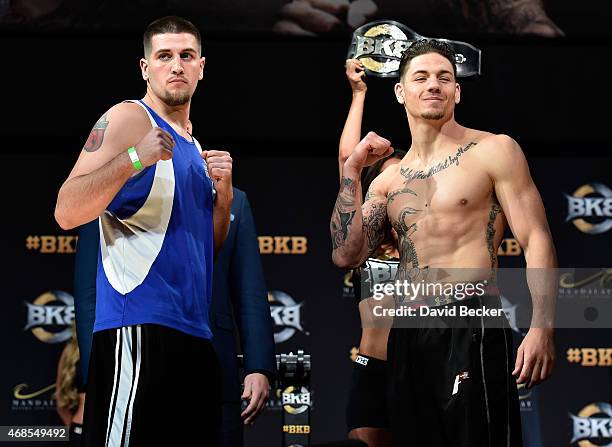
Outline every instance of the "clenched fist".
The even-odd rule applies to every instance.
[[[232,182],[232,159],[229,152],[225,151],[210,150],[201,152],[202,157],[206,162],[209,175],[213,182],[215,189],[217,192],[217,200],[231,201],[233,197]]]
[[[365,76],[365,68],[363,64],[360,60],[356,59],[347,59],[346,64],[346,75],[348,79],[352,89],[353,93],[360,92],[364,92],[367,90],[367,86],[364,80]]]
[[[393,148],[390,141],[378,135],[374,132],[369,132],[357,145],[345,163],[345,167],[349,167],[360,171],[365,167],[369,166],[381,159],[386,157],[394,152]]]
[[[143,167],[147,167],[155,164],[160,160],[168,160],[172,158],[174,143],[173,137],[166,131],[158,127],[154,127],[135,145],[135,149]]]

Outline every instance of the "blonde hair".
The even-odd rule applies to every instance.
[[[72,337],[67,343],[62,353],[63,363],[59,374],[58,387],[56,391],[56,398],[58,407],[65,407],[75,412],[79,404],[79,398],[75,380],[77,371],[76,372],[77,363],[80,357],[75,330],[75,326],[73,325]]]

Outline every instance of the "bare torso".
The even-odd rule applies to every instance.
[[[411,281],[430,280],[437,275],[431,273],[438,268],[445,268],[446,281],[474,281],[490,278],[491,270],[497,267],[497,251],[502,239],[506,223],[504,215],[495,195],[493,181],[481,163],[492,143],[488,141],[489,134],[477,131],[469,131],[467,140],[449,144],[447,150],[427,164],[422,164],[410,151],[400,164],[389,167],[381,177],[380,187],[384,192],[386,203],[387,217],[397,233],[400,262],[397,279]],[[388,328],[378,327],[368,327],[364,324],[359,352],[378,358],[385,359]],[[371,303],[365,300],[360,303],[361,320],[372,318]]]
[[[465,276],[455,280],[474,280],[482,278],[471,278],[467,272],[488,271],[497,266],[496,253],[502,238],[505,225],[505,218],[495,195],[493,182],[479,161],[487,154],[488,141],[486,133],[474,131],[468,140],[452,144],[428,165],[424,165],[410,152],[399,165],[390,167],[383,184],[387,206],[387,216],[399,237],[400,262],[398,279],[419,280],[424,269],[440,268],[451,269],[475,269],[463,272]]]

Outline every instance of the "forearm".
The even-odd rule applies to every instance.
[[[71,178],[63,184],[59,192],[55,210],[55,217],[60,227],[66,230],[71,229],[88,222],[101,215],[125,183],[135,171],[127,152],[122,152],[100,168],[88,174]]]
[[[533,232],[524,248],[527,268],[527,281],[532,299],[533,308],[531,326],[533,328],[543,328],[552,331],[554,323],[554,318],[558,284],[557,265],[556,254],[549,231],[542,230]]]
[[[366,91],[358,91],[353,93],[353,98],[340,140],[339,147],[339,158],[340,176],[342,176],[343,167],[344,163],[348,158],[355,147],[359,142],[361,138],[361,129]]]
[[[231,197],[223,199],[218,197],[214,204],[213,213],[214,248],[214,254],[215,258],[220,251],[227,236],[229,230],[232,199]]]
[[[343,268],[359,266],[362,262],[365,240],[363,229],[363,219],[361,205],[362,190],[359,171],[345,165],[340,183],[340,188],[331,218],[330,227],[333,248],[332,255],[333,262],[338,266]]]
[[[69,408],[63,407],[59,407],[58,405],[57,410],[57,412],[65,426],[69,426],[72,420],[72,413]]]

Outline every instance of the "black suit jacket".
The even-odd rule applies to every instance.
[[[260,372],[271,378],[276,370],[275,365],[273,328],[253,216],[246,194],[241,190],[234,188],[234,195],[229,233],[223,246],[215,261],[213,275],[213,291],[210,312],[210,321],[213,334],[212,342],[216,351],[224,373],[223,395],[225,401],[239,400],[241,395],[237,360],[235,327],[238,327],[240,344],[244,359],[245,374]]]

